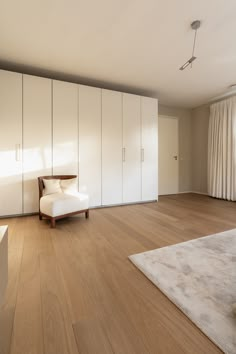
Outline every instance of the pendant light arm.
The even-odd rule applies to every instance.
[[[195,30],[194,39],[193,47],[192,54],[192,58],[194,55],[195,48],[197,33],[197,29]]]
[[[201,25],[201,21],[199,20],[195,20],[195,21],[191,23],[191,29],[195,31],[194,38],[192,53],[192,57],[183,65],[178,69],[182,71],[188,66],[189,66],[190,64],[192,69],[192,62],[197,58],[194,55],[196,42],[197,32],[198,28],[199,29]]]

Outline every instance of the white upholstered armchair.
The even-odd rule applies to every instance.
[[[84,194],[78,192],[78,183],[76,175],[58,175],[54,176],[42,176],[38,177],[39,191],[39,218],[41,221],[43,217],[50,219],[52,228],[56,227],[56,220],[69,216],[71,216],[80,213],[85,213],[85,217],[88,218],[89,216],[89,200],[88,195]]]

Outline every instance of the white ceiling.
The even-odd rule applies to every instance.
[[[203,103],[213,96],[225,91],[228,86],[236,82],[236,0],[92,0],[0,0],[0,63],[2,67],[11,66],[45,72],[67,75],[84,83],[97,84],[107,88],[128,90],[158,97],[161,103],[173,106],[194,107]],[[198,32],[196,51],[197,60],[193,63],[193,68],[180,72],[179,67],[187,61],[191,55],[194,32],[190,28],[190,23],[198,18],[203,22]]]

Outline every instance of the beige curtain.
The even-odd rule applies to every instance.
[[[235,96],[211,105],[210,110],[209,128],[208,137],[208,194],[213,197],[234,201],[236,200],[236,96]]]

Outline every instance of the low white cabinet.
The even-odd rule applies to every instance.
[[[4,297],[7,286],[8,280],[8,227],[6,226],[0,226],[0,308],[4,301]]]

